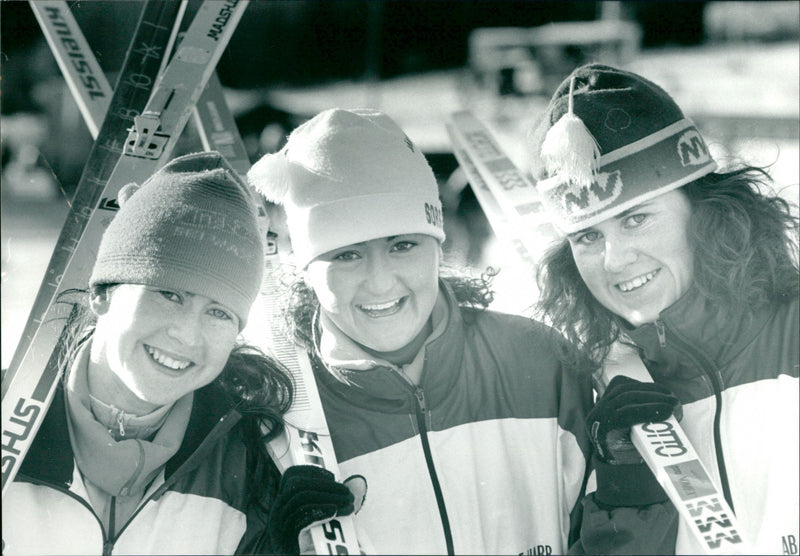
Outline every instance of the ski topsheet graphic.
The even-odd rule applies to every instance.
[[[712,481],[708,472],[676,418],[672,416],[663,422],[639,424],[631,428],[631,440],[662,486],[683,519],[683,523],[690,531],[697,544],[696,549],[709,554],[743,554],[748,552],[734,514],[722,493]],[[623,375],[644,382],[653,381],[636,351],[617,342],[613,347],[604,365],[597,389],[601,394],[614,376]]]
[[[447,128],[453,140],[455,155],[470,160],[462,167],[468,175],[478,175],[486,187],[474,186],[473,191],[480,202],[487,200],[486,215],[501,239],[508,239],[518,246],[524,246],[527,261],[535,263],[558,234],[544,215],[544,209],[534,184],[514,163],[505,153],[489,130],[469,110],[452,113]]]
[[[534,267],[544,250],[558,235],[548,223],[534,185],[509,159],[486,127],[470,112],[462,111],[452,114],[447,127],[453,143],[454,152],[462,168],[471,181],[476,197],[499,238],[513,242],[523,259]],[[642,424],[631,428],[631,439],[678,511],[700,550],[710,554],[733,554],[746,553],[747,549],[734,515],[720,490],[714,483],[682,428],[674,417],[663,422]],[[601,394],[614,375],[622,374],[641,381],[653,382],[638,354],[619,345],[615,345],[596,387]]]
[[[3,441],[2,448],[2,485],[4,491],[14,477],[50,403],[61,371],[58,362],[62,333],[69,317],[55,301],[60,293],[68,290],[85,288],[102,234],[117,207],[115,198],[120,188],[129,182],[141,182],[166,162],[178,138],[247,5],[244,0],[227,0],[223,2],[207,1],[201,5],[176,53],[159,79],[142,113],[133,116],[133,129],[126,135],[114,138],[117,142],[122,138],[119,160],[104,185],[99,202],[73,207],[73,212],[90,213],[82,233],[77,237],[60,237],[55,252],[66,251],[68,255],[59,268],[54,268],[52,259],[42,288],[48,293],[34,311],[42,310],[39,325],[29,343],[23,340],[24,353],[18,358],[18,365],[9,369],[9,376],[4,382],[2,402]],[[152,2],[157,5],[175,4],[170,2]],[[169,36],[172,29],[171,25],[165,29]]]
[[[165,65],[177,34],[188,0],[160,6],[151,1],[143,12],[122,72],[124,77],[119,80],[116,89],[112,89],[72,13],[66,0],[34,0],[29,3],[88,128],[92,137],[96,140],[112,99],[114,90],[135,84],[136,88],[148,92],[141,102],[132,102],[129,95],[119,95],[114,102],[129,112],[144,106],[153,82]],[[161,66],[143,73],[144,61],[161,60]],[[159,41],[146,36],[150,34],[160,36]],[[167,37],[162,34],[171,27],[171,34]],[[139,71],[131,77],[133,67]],[[112,118],[117,111],[111,110]]]

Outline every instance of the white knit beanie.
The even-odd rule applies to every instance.
[[[392,119],[380,112],[367,109],[352,110],[332,109],[319,114],[293,131],[282,151],[266,155],[253,166],[248,174],[249,182],[268,199],[285,207],[289,232],[297,266],[303,269],[316,257],[334,249],[382,237],[413,233],[428,234],[444,242],[442,211],[436,179],[425,158]]]

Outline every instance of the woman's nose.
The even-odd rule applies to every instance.
[[[616,238],[612,239],[607,238],[604,245],[604,269],[608,272],[619,272],[625,269],[626,266],[632,263],[636,260],[636,254],[634,246],[623,239]]]
[[[169,336],[185,345],[193,346],[197,344],[201,335],[200,328],[200,320],[195,314],[183,314],[173,319],[167,328]]]
[[[383,293],[388,291],[394,286],[394,273],[390,262],[384,257],[379,254],[371,254],[368,259],[368,263],[366,266],[367,274],[365,281],[370,293],[377,294]]]

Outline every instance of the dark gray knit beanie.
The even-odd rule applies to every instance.
[[[186,291],[206,296],[231,309],[239,318],[242,329],[260,286],[264,262],[264,244],[258,225],[254,197],[243,181],[218,152],[204,152],[177,157],[155,173],[139,187],[134,184],[125,187],[120,196],[120,209],[103,235],[89,286],[116,283],[140,284]]]

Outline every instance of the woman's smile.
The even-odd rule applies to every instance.
[[[646,285],[657,275],[661,268],[655,270],[638,276],[630,280],[628,280],[615,284],[615,287],[624,293],[632,292]]]
[[[356,304],[356,307],[365,314],[371,318],[379,318],[391,316],[399,312],[404,306],[408,296],[404,296],[394,300],[384,303],[362,304]]]
[[[195,365],[191,360],[183,359],[173,354],[172,356],[163,351],[146,344],[144,344],[144,347],[151,359],[160,365],[168,368],[173,371],[184,371]]]

